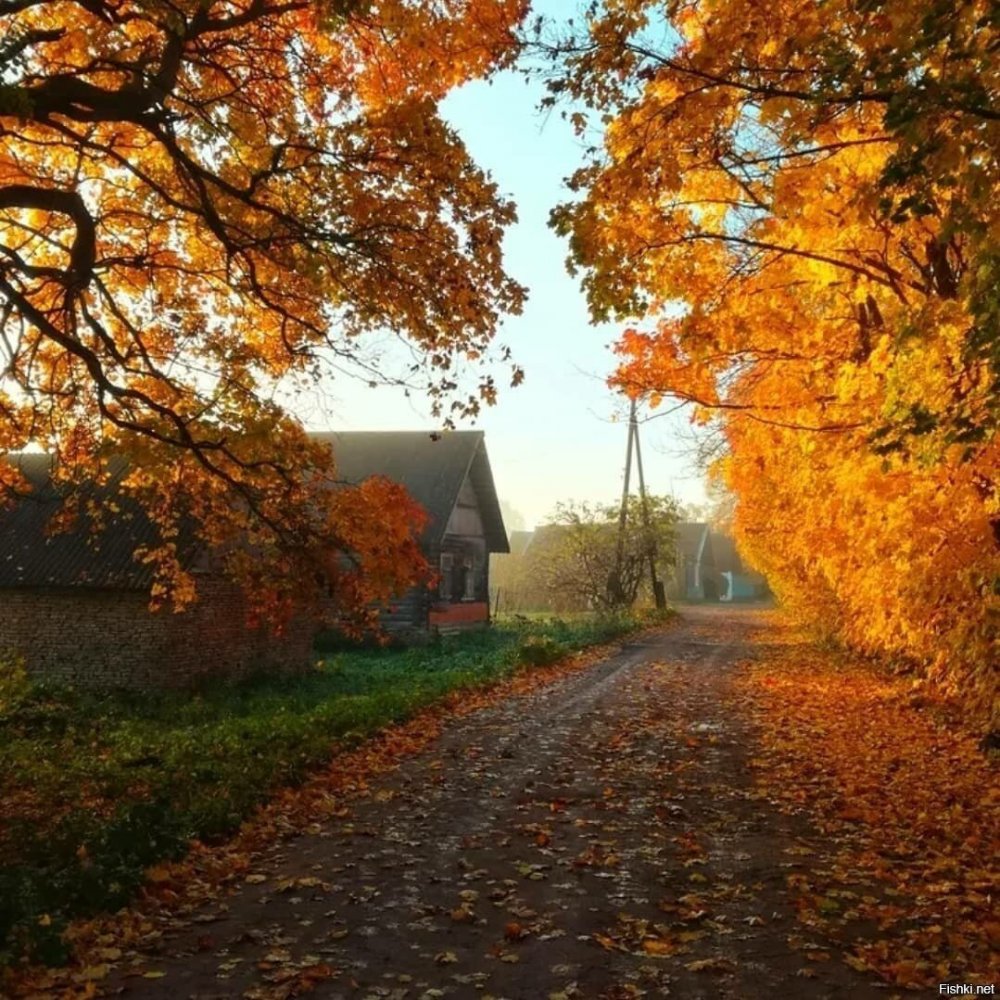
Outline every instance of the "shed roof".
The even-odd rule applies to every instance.
[[[95,530],[90,518],[82,514],[73,530],[50,533],[50,521],[63,505],[63,499],[51,480],[52,459],[50,455],[22,453],[2,457],[19,468],[32,487],[32,494],[7,505],[0,504],[0,587],[57,587],[141,590],[148,589],[154,579],[150,566],[133,559],[137,547],[156,545],[159,538],[158,529],[136,502],[122,497],[117,488],[122,469],[105,487],[91,487],[86,497],[109,511],[100,530]],[[118,510],[112,514],[107,505],[112,499]]]
[[[324,432],[310,434],[313,439],[327,442],[333,448],[338,479],[356,484],[373,475],[382,475],[402,485],[431,517],[424,538],[434,544],[441,541],[465,478],[469,478],[477,494],[488,551],[493,552],[509,552],[509,546],[482,431],[423,432],[419,431],[374,431],[370,432]]]

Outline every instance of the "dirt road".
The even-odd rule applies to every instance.
[[[753,609],[689,610],[679,625],[627,644],[616,656],[545,689],[455,721],[428,751],[407,761],[350,805],[350,814],[278,847],[255,863],[254,875],[224,906],[163,942],[163,951],[140,964],[161,978],[119,977],[105,987],[128,998],[271,998],[303,995],[328,998],[617,998],[645,996],[764,998],[886,997],[887,993],[818,948],[796,922],[786,879],[803,865],[797,839],[808,833],[756,795],[747,769],[755,737],[729,693],[737,663],[758,653]]]

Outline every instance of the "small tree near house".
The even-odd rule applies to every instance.
[[[650,567],[651,560],[661,576],[674,564],[674,525],[680,517],[675,502],[669,497],[649,496],[645,511],[639,497],[629,497],[619,557],[619,508],[617,504],[560,503],[557,507],[545,549],[543,570],[546,589],[551,593],[576,599],[582,606],[604,611],[633,606],[645,593],[652,594]]]

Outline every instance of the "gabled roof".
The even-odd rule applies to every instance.
[[[149,589],[153,579],[152,568],[132,558],[137,547],[157,545],[159,532],[137,503],[121,496],[114,478],[107,486],[91,489],[86,496],[107,510],[111,501],[118,507],[117,512],[108,514],[101,529],[95,532],[89,518],[82,514],[72,530],[50,534],[49,524],[64,502],[51,480],[52,459],[49,455],[24,453],[0,457],[19,468],[32,486],[31,495],[7,504],[0,503],[0,587],[57,587],[141,590]]]
[[[679,522],[674,525],[676,551],[678,556],[682,555],[692,561],[696,561],[700,558],[704,559],[705,554],[709,547],[710,529],[708,523],[698,522]]]
[[[720,572],[727,572],[744,573],[744,568],[734,540],[728,535],[713,531],[711,535],[711,541],[716,567]]]
[[[569,529],[569,525],[557,523],[546,523],[536,527],[529,542],[528,548],[539,549],[552,544],[565,537]]]
[[[136,548],[157,546],[160,537],[158,528],[135,501],[121,495],[115,476],[104,488],[93,487],[87,496],[107,511],[113,502],[118,511],[107,514],[100,530],[94,531],[88,518],[82,515],[72,530],[51,534],[47,528],[64,503],[51,478],[52,459],[49,455],[23,453],[0,457],[17,466],[32,485],[32,494],[5,505],[0,496],[0,587],[60,587],[106,589],[148,590],[154,580],[151,567],[134,559]],[[340,478],[355,483],[377,473],[399,482],[432,515],[426,538],[439,543],[466,476],[470,478],[477,495],[489,552],[510,551],[481,431],[458,431],[440,434],[436,440],[424,432],[351,432],[311,435],[334,445]],[[181,548],[191,554],[192,537],[182,531]]]
[[[373,475],[381,475],[402,485],[431,517],[424,539],[434,544],[440,543],[466,477],[470,479],[477,496],[488,550],[492,552],[510,552],[482,431],[446,431],[437,433],[414,431],[376,431],[372,432],[326,432],[309,434],[311,438],[330,444],[334,451],[337,479],[355,484]]]
[[[729,535],[721,532],[711,531],[711,543],[717,571],[723,572],[732,572],[755,582],[765,582],[765,577],[747,565],[740,555],[734,539]]]

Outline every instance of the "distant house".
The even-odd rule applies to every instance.
[[[693,522],[680,522],[675,525],[676,552],[673,577],[667,588],[668,596],[676,600],[717,600],[719,596],[719,581],[715,565],[711,528],[707,523]]]
[[[726,534],[713,530],[709,524],[701,522],[680,522],[675,526],[676,546],[676,560],[673,578],[668,588],[668,595],[678,601],[730,601],[762,599],[770,593],[765,578],[744,566],[733,539]]]
[[[567,524],[551,523],[537,526],[525,548],[525,568],[522,590],[522,599],[527,610],[548,611],[560,614],[577,611],[590,610],[589,602],[575,590],[553,586],[549,581],[550,567],[561,561],[560,556],[570,542],[571,530]]]
[[[533,612],[545,612],[562,613],[587,609],[587,602],[574,590],[554,588],[549,581],[549,569],[565,543],[568,527],[562,524],[542,524],[532,531],[514,531],[510,537],[510,555],[495,556],[491,561],[491,567],[494,605],[510,613]]]
[[[723,601],[733,601],[761,599],[768,596],[770,592],[765,578],[760,574],[747,568],[742,561],[733,539],[727,535],[713,531],[711,541],[715,567],[719,580],[719,599]]]
[[[534,536],[534,531],[522,530],[515,530],[510,533],[509,539],[510,555],[522,555],[527,549],[531,543]],[[502,558],[504,554],[500,554],[497,558]]]
[[[515,530],[509,533],[509,552],[491,553],[489,560],[489,589],[490,601],[494,610],[515,611],[523,610],[526,586],[524,555],[533,538],[533,531]]]
[[[329,443],[334,452],[338,478],[355,484],[372,475],[382,475],[402,485],[430,516],[420,543],[425,556],[438,571],[441,580],[435,590],[417,587],[391,602],[381,613],[382,626],[388,633],[403,635],[481,627],[489,621],[489,554],[510,551],[482,431],[455,431],[435,434],[424,432],[349,432],[312,434],[312,438]]]
[[[31,675],[87,687],[186,686],[204,675],[237,677],[258,669],[296,669],[311,661],[313,628],[304,622],[292,626],[278,642],[266,630],[246,628],[246,605],[239,589],[213,572],[188,539],[180,539],[181,556],[197,577],[199,601],[186,613],[151,613],[148,608],[153,575],[150,567],[134,559],[135,549],[158,542],[157,530],[138,505],[120,497],[113,480],[102,493],[95,491],[92,500],[105,507],[112,498],[117,508],[96,533],[85,519],[75,530],[51,534],[46,529],[63,502],[50,480],[51,458],[41,454],[8,455],[32,485],[31,495],[0,509],[0,657],[22,657]]]

